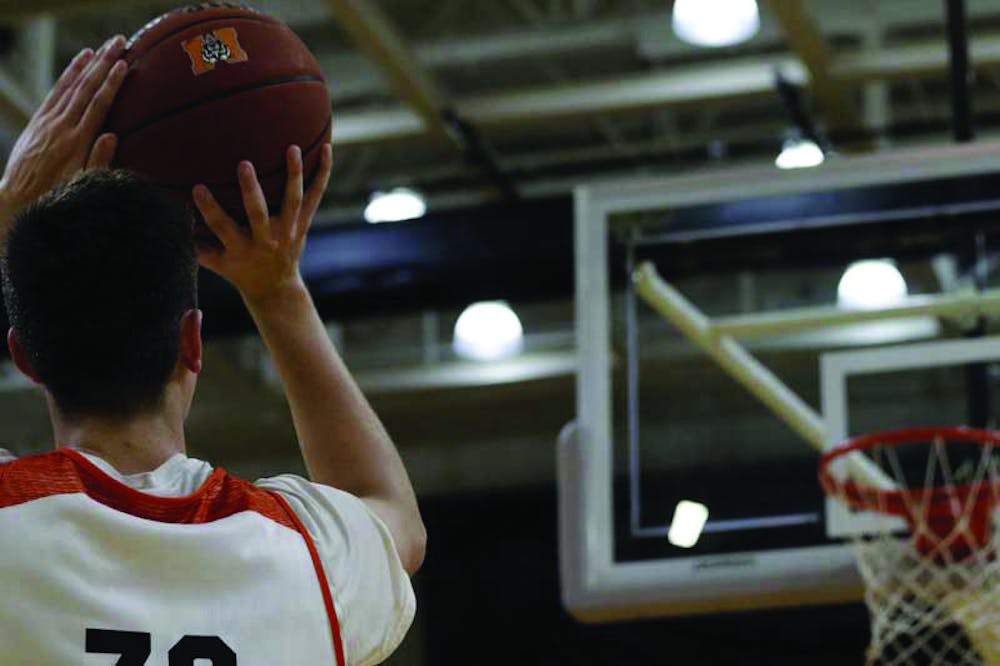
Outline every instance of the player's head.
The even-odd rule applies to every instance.
[[[200,316],[195,309],[197,260],[191,234],[192,222],[188,211],[157,187],[126,171],[89,171],[46,195],[14,219],[3,258],[3,291],[12,329],[10,336],[11,352],[20,368],[45,386],[60,413],[67,417],[127,418],[163,408],[168,385],[176,379],[193,395],[194,375],[200,366]]]

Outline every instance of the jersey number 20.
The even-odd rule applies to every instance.
[[[86,629],[86,653],[118,654],[121,656],[114,666],[144,666],[151,653],[151,634],[147,633],[96,629]],[[179,640],[168,652],[168,666],[193,666],[196,659],[210,660],[214,666],[237,666],[237,658],[235,653],[219,636],[194,636],[188,635]]]

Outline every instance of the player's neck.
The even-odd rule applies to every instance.
[[[59,447],[69,446],[99,456],[124,475],[153,471],[174,455],[186,451],[182,420],[172,418],[164,411],[122,420],[110,420],[96,418],[68,419],[57,414],[52,414],[55,441]]]

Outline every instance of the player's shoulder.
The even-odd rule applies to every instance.
[[[347,492],[291,473],[257,480],[256,485],[275,491],[286,498],[311,536],[325,569],[337,606],[344,610],[340,620],[345,643],[353,663],[372,664],[381,663],[396,649],[411,625],[416,612],[416,598],[411,581],[402,564],[391,533],[379,516],[360,498]]]
[[[206,487],[214,481],[216,485],[205,493],[210,499],[209,513],[216,517],[223,517],[245,511],[251,511],[264,516],[293,529],[298,530],[293,511],[279,494],[245,479],[234,475],[221,468],[217,468],[207,483]]]
[[[375,512],[360,498],[343,490],[324,484],[314,482],[294,474],[284,474],[277,476],[259,479],[254,483],[258,488],[281,496],[309,532],[331,541],[327,546],[335,550],[352,542],[363,541],[383,544],[390,552],[395,553],[395,546],[388,528]]]
[[[334,487],[314,482],[296,474],[282,474],[275,476],[257,479],[253,484],[258,490],[276,494],[292,502],[294,507],[301,503],[310,508],[336,512],[354,510],[360,507],[362,503],[356,496]]]
[[[313,533],[327,531],[331,525],[337,525],[338,531],[349,523],[368,518],[368,513],[360,500],[351,494],[333,487],[313,482],[295,474],[282,474],[256,480],[253,485],[260,490],[279,496],[290,508],[309,531]]]

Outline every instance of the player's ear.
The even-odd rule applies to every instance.
[[[7,340],[8,346],[13,362],[20,372],[36,383],[40,383],[36,373],[30,363],[24,350],[21,346],[17,338],[15,330],[12,326],[8,332]]]
[[[195,374],[200,374],[202,366],[202,343],[201,332],[203,313],[198,309],[190,309],[183,314],[180,324],[180,338],[179,361],[183,367]]]

